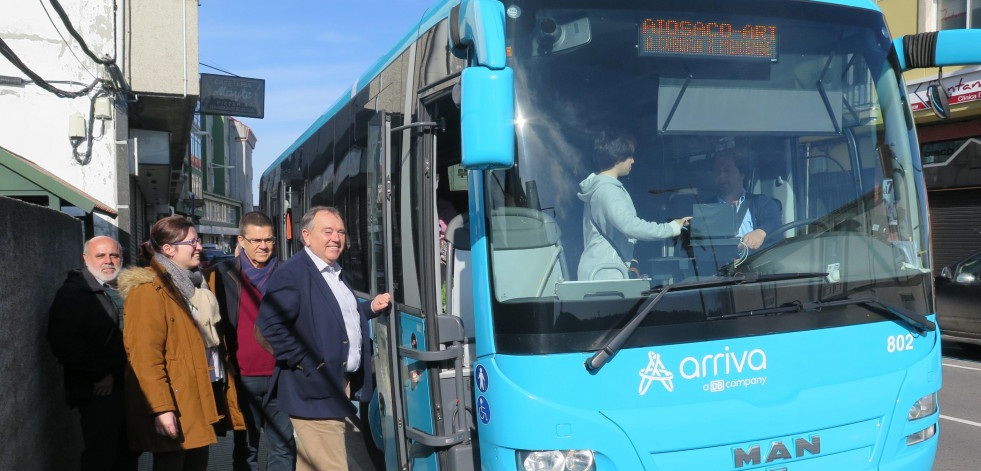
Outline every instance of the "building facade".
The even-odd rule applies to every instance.
[[[40,2],[21,1],[5,7],[0,19],[0,51],[0,152],[0,194],[59,209],[85,221],[85,237],[108,235],[120,238],[130,261],[157,217],[171,214],[181,196],[182,174],[194,111],[198,101],[198,8],[196,0],[149,2],[126,0],[60,0]]]
[[[915,70],[906,73],[907,95],[914,113],[928,195],[935,270],[981,249],[981,66]],[[892,36],[898,37],[903,35],[952,29],[981,28],[981,0],[880,0],[879,5],[883,8]],[[925,95],[928,84],[941,80],[950,95],[950,118],[943,120],[937,118],[928,104]]]
[[[249,127],[234,118],[223,116],[196,115],[192,127],[188,152],[181,181],[185,182],[177,212],[193,218],[196,222],[204,244],[212,245],[229,253],[233,251],[237,241],[239,217],[252,210],[252,155],[257,139]]]

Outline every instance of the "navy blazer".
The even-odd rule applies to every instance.
[[[279,266],[271,276],[261,304],[256,324],[273,349],[278,363],[273,373],[271,391],[277,396],[279,409],[291,416],[310,419],[339,419],[356,415],[356,408],[344,392],[344,379],[347,374],[354,398],[369,402],[373,391],[368,319],[377,315],[371,311],[370,302],[358,302],[358,310],[361,315],[362,351],[360,368],[354,373],[345,373],[349,344],[342,313],[336,298],[309,255],[304,250]]]

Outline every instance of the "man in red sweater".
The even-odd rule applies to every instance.
[[[267,282],[279,263],[274,254],[273,222],[262,212],[251,212],[242,216],[239,227],[238,243],[241,249],[237,258],[221,262],[209,268],[206,274],[210,287],[218,299],[224,332],[227,340],[233,375],[239,392],[239,404],[245,418],[247,431],[235,431],[233,457],[234,471],[258,471],[258,446],[261,433],[265,433],[268,447],[266,470],[294,470],[296,453],[292,427],[288,416],[278,410],[276,398],[270,395],[270,379],[275,366],[275,358],[258,343],[254,334],[255,322]]]

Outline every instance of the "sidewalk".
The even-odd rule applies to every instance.
[[[360,429],[348,418],[346,439],[350,471],[373,471],[372,465],[365,447]],[[208,471],[232,471],[232,455],[233,443],[231,433],[224,437],[219,437],[218,444],[211,446]],[[152,454],[145,453],[140,457],[139,466],[139,471],[152,471]],[[262,470],[265,463],[265,439],[260,441],[259,469]]]

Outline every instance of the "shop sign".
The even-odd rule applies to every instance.
[[[264,115],[264,100],[265,80],[259,79],[208,74],[200,74],[200,114],[219,115],[262,119]]]
[[[948,77],[942,80],[950,95],[950,105],[954,105],[964,103],[981,100],[981,73],[966,74],[968,75]],[[923,82],[909,87],[910,92],[908,96],[913,111],[929,109],[926,93],[929,82]]]

